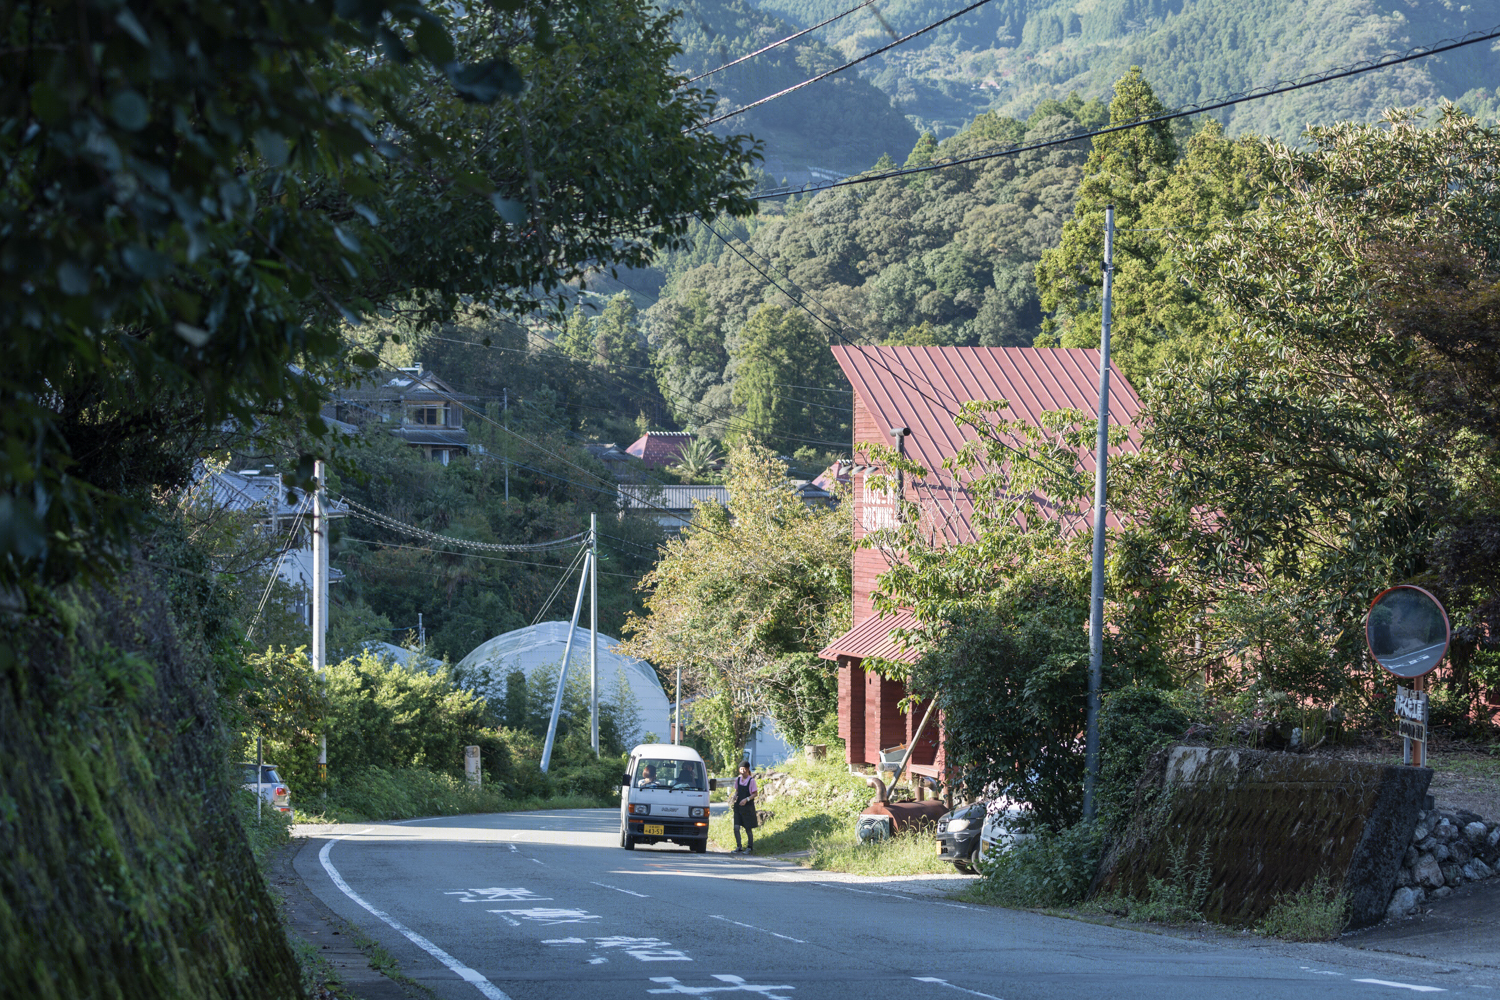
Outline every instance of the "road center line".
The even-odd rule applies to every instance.
[[[1375,979],[1357,979],[1353,982],[1364,983],[1404,989],[1420,992],[1446,992],[1444,988],[1429,986],[1415,985]]]
[[[940,985],[966,993],[975,996],[985,998],[988,1000],[1002,1000],[992,995],[972,990],[947,982],[946,980],[934,977],[913,977],[914,981]]]
[[[592,884],[630,895],[640,898],[652,898],[648,895],[642,894],[603,883],[595,882],[590,882]]]
[[[879,895],[910,901],[915,901],[915,897],[907,895],[894,893],[859,889],[849,886],[837,883],[814,883],[821,886],[842,889],[860,894]]]
[[[807,944],[806,941],[776,932],[761,928],[720,915],[710,915],[712,919],[724,921],[744,928],[756,930],[779,938],[797,943]]]
[[[489,1000],[512,1000],[509,996],[480,974],[462,963],[421,935],[409,929],[385,913],[377,909],[352,890],[331,862],[329,856],[332,846],[344,837],[340,836],[329,840],[319,852],[320,863],[336,886],[349,898],[431,955],[461,978],[475,986]],[[355,835],[371,832],[375,827],[369,827]]]

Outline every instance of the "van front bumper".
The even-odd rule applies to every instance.
[[[628,822],[628,832],[638,840],[647,841],[654,839],[669,840],[697,840],[706,839],[708,834],[708,821],[687,819],[672,817],[629,817]],[[648,833],[647,827],[652,828]]]

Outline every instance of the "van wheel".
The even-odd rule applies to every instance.
[[[706,837],[705,839],[692,841],[689,845],[691,853],[706,853],[708,844]]]
[[[627,850],[633,850],[636,845],[633,837],[627,832],[627,828],[622,825],[621,834],[621,846]]]

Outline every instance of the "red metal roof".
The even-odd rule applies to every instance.
[[[625,449],[626,453],[641,459],[647,466],[660,467],[676,464],[679,460],[682,452],[693,436],[687,432],[648,432]]]
[[[880,430],[907,426],[911,433],[902,443],[905,454],[928,470],[928,478],[916,485],[918,502],[933,512],[945,535],[956,540],[965,537],[971,505],[965,487],[967,477],[956,482],[941,463],[977,436],[972,428],[954,425],[962,402],[1005,399],[1010,408],[996,415],[1000,420],[1038,424],[1043,411],[1071,408],[1081,411],[1089,422],[1097,418],[1099,355],[1098,349],[874,346],[833,346],[836,360]],[[1112,362],[1108,413],[1112,424],[1131,426],[1139,412],[1140,401],[1135,391]],[[1111,452],[1138,450],[1140,433],[1132,429],[1122,447]],[[1096,463],[1091,447],[1080,455],[1082,467],[1091,473]]]
[[[919,624],[910,611],[900,611],[893,615],[873,617],[856,626],[835,640],[818,654],[821,658],[834,659],[840,655],[859,658],[876,658],[898,662],[913,663],[918,659],[916,651],[901,646],[890,634],[894,629],[917,629]]]

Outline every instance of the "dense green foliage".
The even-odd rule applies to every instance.
[[[1130,685],[1110,692],[1103,698],[1098,719],[1100,755],[1098,776],[1095,787],[1098,814],[1101,824],[1113,835],[1119,835],[1128,821],[1136,787],[1147,759],[1154,750],[1183,737],[1189,729],[1191,719],[1172,703],[1168,693],[1160,689],[1138,685]]]
[[[981,860],[978,867],[983,879],[964,894],[976,901],[1023,907],[1067,906],[1081,902],[1086,896],[1104,853],[1103,827],[1093,823],[1077,823],[1062,830],[1039,829],[1031,838],[1021,840],[1002,853],[995,853]]]
[[[83,0],[63,7],[29,2],[14,6],[3,28],[12,69],[0,94],[0,220],[0,312],[7,330],[0,386],[0,428],[11,446],[0,457],[0,571],[7,582],[43,572],[50,580],[106,570],[125,556],[124,532],[153,490],[181,487],[197,454],[229,417],[246,428],[260,415],[299,419],[319,435],[318,403],[340,368],[340,319],[401,299],[431,320],[448,315],[462,298],[522,309],[552,300],[564,282],[596,267],[647,263],[656,249],[676,245],[692,212],[746,214],[745,141],[683,130],[708,111],[705,97],[668,74],[670,20],[635,0],[565,6],[519,3],[501,11],[355,3],[236,2],[215,7]]]
[[[709,735],[720,766],[733,766],[760,716],[768,711],[792,733],[806,734],[823,727],[836,708],[831,662],[808,658],[848,627],[850,580],[850,522],[844,510],[808,506],[788,483],[783,465],[771,454],[746,447],[732,453],[727,480],[729,508],[711,502],[698,505],[690,525],[668,542],[656,567],[641,582],[647,593],[645,614],[631,617],[622,651],[649,661],[666,674],[682,671],[684,697],[694,697],[691,726]]]
[[[0,976],[8,994],[54,1000],[90,997],[294,998],[300,995],[298,971],[248,846],[227,762],[231,746],[213,696],[239,682],[230,662],[209,655],[205,625],[214,614],[190,593],[202,580],[180,575],[181,563],[163,559],[134,569],[112,588],[72,589],[53,598],[34,595],[26,612],[7,606],[0,621],[0,841]]]
[[[1043,313],[1032,270],[1044,251],[1056,245],[1082,175],[1088,145],[1081,143],[823,194],[766,212],[734,229],[736,254],[703,228],[696,228],[693,252],[668,257],[662,266],[669,280],[660,301],[644,313],[662,390],[679,419],[700,426],[717,424],[717,436],[763,426],[746,408],[800,411],[800,431],[773,421],[770,442],[789,451],[803,444],[848,441],[850,413],[847,386],[826,361],[796,362],[788,351],[773,365],[758,360],[765,333],[750,320],[770,305],[801,326],[808,345],[883,342],[1029,346],[1041,330]],[[1017,141],[1064,137],[1081,128],[1078,119],[1098,112],[1076,101],[1030,123],[984,115],[961,135],[941,143],[935,155],[956,158]],[[783,401],[769,401],[765,389],[739,386],[743,379],[781,382]],[[790,291],[817,320],[793,305]],[[791,377],[798,363],[804,374]]]

